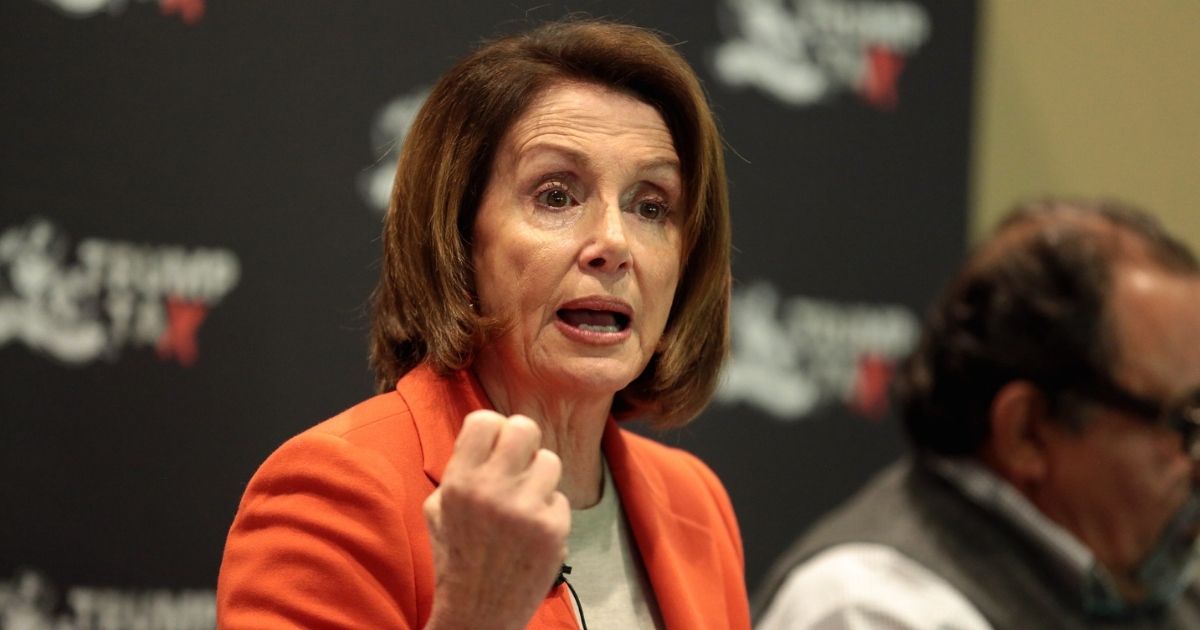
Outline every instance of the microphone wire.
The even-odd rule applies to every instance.
[[[563,564],[560,570],[556,583],[565,583],[575,603],[577,612],[579,616],[581,626],[581,630],[588,630],[588,628],[580,599],[572,584],[567,580],[566,575],[571,573],[572,569],[569,565]]]

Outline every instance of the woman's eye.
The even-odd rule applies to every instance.
[[[567,207],[572,203],[572,199],[569,193],[560,188],[550,188],[539,193],[536,198],[539,203],[550,208],[559,209]]]
[[[640,201],[636,206],[636,212],[641,218],[653,221],[660,221],[664,219],[668,212],[668,208],[664,204],[653,201]]]

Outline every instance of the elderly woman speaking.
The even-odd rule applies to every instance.
[[[669,428],[689,421],[710,398],[727,346],[730,275],[728,206],[720,139],[699,83],[684,59],[656,36],[636,27],[599,22],[563,22],[493,42],[459,63],[437,83],[415,120],[404,146],[385,223],[382,273],[375,295],[372,360],[384,392],[284,443],[259,469],[246,490],[228,537],[218,587],[218,623],[223,629],[320,628],[748,628],[741,541],[730,502],[716,476],[693,456],[619,429],[616,421],[637,416]]]

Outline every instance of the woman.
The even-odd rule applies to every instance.
[[[749,627],[740,537],[728,498],[715,476],[694,457],[618,429],[614,419],[641,416],[665,427],[686,423],[708,402],[728,343],[729,221],[720,139],[696,77],[675,50],[642,28],[598,22],[567,22],[496,41],[459,63],[435,86],[412,126],[401,157],[384,231],[384,262],[375,297],[372,361],[385,392],[291,439],[266,461],[249,484],[227,542],[217,590],[220,627],[518,628]]]

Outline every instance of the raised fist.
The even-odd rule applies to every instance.
[[[570,508],[566,498],[558,489],[562,463],[556,454],[541,447],[541,431],[534,421],[520,414],[509,417],[483,409],[467,415],[438,489],[423,504],[431,536],[437,583],[429,628],[524,628],[551,587],[566,556],[566,541],[570,526]]]

